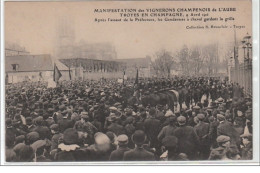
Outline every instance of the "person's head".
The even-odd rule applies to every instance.
[[[59,132],[59,125],[57,124],[52,124],[50,127],[52,135],[53,134],[55,134]]]
[[[78,132],[74,129],[73,128],[69,128],[65,130],[63,134],[63,141],[65,145],[68,145],[77,144],[79,140]]]
[[[87,112],[81,112],[81,122],[88,122],[89,121],[89,117]]]
[[[33,123],[32,117],[26,117],[26,124],[27,126],[31,126]]]
[[[228,148],[230,145],[230,137],[229,136],[221,135],[219,136],[218,136],[216,140],[219,146],[221,147]]]
[[[104,151],[105,152],[109,150],[111,146],[111,142],[109,138],[106,134],[99,132],[97,132],[94,136],[95,144],[96,148],[100,151]]]
[[[18,158],[18,160],[21,162],[29,162],[33,161],[34,156],[34,152],[32,147],[27,145],[26,145],[22,147],[20,151],[19,149]]]
[[[232,160],[240,160],[241,158],[239,154],[239,150],[238,150],[237,146],[231,145],[233,146],[228,147],[226,153],[227,158],[231,159]]]
[[[123,134],[124,135],[120,135],[117,137],[118,145],[122,147],[125,146],[129,145],[128,144],[128,136]]]
[[[225,121],[225,119],[224,115],[220,114],[217,114],[217,120],[220,122]]]
[[[106,132],[106,134],[109,138],[112,144],[113,143],[114,143],[116,135],[112,132],[111,131],[107,131],[109,132]]]
[[[38,117],[34,119],[35,125],[38,126],[42,126],[43,124],[43,117],[42,116],[38,116]]]
[[[252,142],[252,135],[250,134],[244,134],[240,136],[242,138],[242,142],[244,146],[245,146]]]
[[[24,135],[20,135],[15,138],[15,142],[16,144],[21,143],[25,143],[25,136]]]
[[[169,119],[169,124],[171,125],[175,125],[176,121],[176,116],[170,116]]]
[[[185,117],[181,115],[181,117],[180,115],[177,119],[178,123],[180,126],[184,126],[186,123],[186,118]]]
[[[146,139],[146,135],[145,135],[144,131],[140,130],[136,130],[132,136],[132,141],[138,146],[142,146],[144,143]]]
[[[195,118],[194,116],[194,120],[193,118],[195,124],[198,124],[200,122],[197,116]]]
[[[40,139],[39,133],[37,132],[31,132],[27,134],[26,137],[26,143],[29,145]]]
[[[205,115],[201,113],[200,112],[197,116],[198,120],[200,121],[204,121],[205,117]]]
[[[156,111],[156,109],[155,108],[151,108],[149,111],[149,115],[152,117],[155,117]]]

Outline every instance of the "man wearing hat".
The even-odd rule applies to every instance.
[[[176,117],[174,116],[170,116],[169,119],[169,125],[166,126],[162,128],[162,129],[158,135],[158,137],[157,137],[160,142],[163,138],[164,138],[168,136],[172,136],[173,135],[173,131],[177,128],[175,124],[176,122]]]
[[[107,135],[103,133],[99,132],[97,132],[94,136],[94,144],[90,145],[87,149],[88,152],[89,150],[89,157],[91,161],[108,161],[111,153],[112,152],[112,148],[111,141]]]
[[[204,123],[205,115],[201,113],[200,113],[196,116],[198,119],[198,123],[194,128],[195,131],[198,136],[200,141],[199,150],[200,159],[204,160],[208,158],[209,152],[209,147],[210,149],[208,136],[209,132],[209,124],[205,122]]]
[[[127,135],[126,135],[122,134],[124,135],[120,135],[117,137],[118,145],[118,149],[114,150],[110,155],[109,161],[123,161],[123,157],[125,152],[131,150],[128,147],[128,139]]]
[[[191,160],[197,159],[198,150],[199,144],[199,138],[196,133],[193,127],[189,126],[186,126],[186,118],[183,116],[179,116],[177,119],[177,121],[179,125],[179,127],[174,130],[173,135],[177,137],[179,141],[178,144],[178,148],[180,153],[186,153],[190,161]]]
[[[54,159],[56,161],[70,162],[77,161],[85,161],[89,159],[89,155],[87,151],[81,149],[79,145],[78,146],[79,138],[78,133],[75,129],[71,128],[69,128],[64,131],[62,141],[64,142],[60,144],[59,143],[57,153],[55,154]]]
[[[230,146],[230,138],[229,136],[221,135],[219,136],[218,136],[216,140],[218,145],[218,147],[211,150],[211,152],[208,160],[220,160],[224,157],[226,157],[226,154],[227,150]]]
[[[27,132],[31,132],[34,131],[35,127],[36,127],[33,123],[32,117],[26,117],[26,120]]]
[[[74,123],[75,122],[70,119],[69,118],[67,114],[67,111],[65,110],[64,109],[62,113],[63,117],[63,118],[58,121],[59,129],[62,134],[66,129],[71,128],[73,128],[74,124]]]
[[[243,134],[240,136],[242,139],[242,145],[240,145],[241,149],[241,159],[244,160],[252,160],[253,158],[252,140],[252,135],[250,134]]]
[[[57,149],[58,147],[58,143],[59,139],[63,136],[62,135],[59,131],[59,125],[57,124],[52,124],[50,127],[52,135],[53,135],[51,139],[52,144],[51,146],[51,150]]]
[[[107,121],[111,123],[107,128],[107,130],[113,132],[117,136],[121,134],[124,134],[125,132],[125,130],[123,126],[118,124],[117,121],[118,119],[116,115],[114,114],[116,113],[111,113],[109,117],[108,116]]]
[[[174,136],[168,136],[162,139],[162,147],[163,145],[165,152],[160,156],[161,160],[168,161],[173,161],[180,160],[178,156],[179,155],[178,150],[178,138]]]
[[[125,152],[123,158],[124,161],[151,161],[155,160],[155,157],[153,153],[149,152],[143,148],[143,144],[144,144],[146,139],[146,135],[145,135],[144,131],[140,130],[136,130],[134,134],[132,135],[132,139],[133,141],[136,145],[135,149],[130,150]]]
[[[155,108],[151,108],[149,111],[149,113],[150,117],[145,120],[144,123],[144,130],[147,135],[149,141],[150,141],[152,149],[154,146],[155,148],[158,147],[158,141],[157,137],[160,131],[160,121],[155,118],[156,114],[156,110]]]
[[[223,135],[228,136],[231,138],[231,142],[234,146],[235,145],[239,146],[240,142],[240,138],[238,133],[235,129],[230,122],[226,121],[225,116],[221,114],[217,114],[217,119],[219,122],[219,124],[217,128],[217,136]]]

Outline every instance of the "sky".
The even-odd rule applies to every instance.
[[[94,9],[99,8],[111,9],[118,8],[140,8],[144,9],[149,8],[210,8],[214,7],[219,8],[236,8],[236,12],[221,12],[209,13],[213,17],[220,16],[224,18],[232,16],[236,21],[224,22],[210,22],[206,24],[234,26],[232,24],[246,26],[241,29],[236,29],[236,35],[238,40],[244,37],[247,32],[251,34],[251,1],[240,1],[239,3],[234,1],[208,2],[171,2],[167,1],[159,2],[118,2],[113,2],[5,2],[4,14],[5,16],[5,42],[17,43],[26,48],[32,54],[54,54],[57,36],[57,26],[59,19],[66,16],[73,21],[71,24],[75,32],[75,43],[81,40],[92,43],[101,42],[111,42],[116,48],[118,58],[135,58],[144,57],[147,55],[153,56],[159,50],[164,49],[175,52],[181,48],[185,43],[188,46],[201,46],[212,43],[217,42],[224,47],[229,43],[234,41],[234,28],[222,29],[186,29],[186,26],[204,26],[206,23],[194,22],[139,22],[125,23],[127,22],[100,23],[94,22],[94,18],[119,18],[119,14],[115,13],[111,13],[107,14],[103,13],[94,13]]]

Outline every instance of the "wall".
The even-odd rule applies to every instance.
[[[48,81],[49,78],[53,78],[53,71],[42,71],[41,73],[42,79],[40,76],[40,72],[7,72],[8,76],[8,83],[16,83],[25,81],[29,81],[36,82],[41,80],[42,81]],[[60,80],[69,80],[69,75],[68,71],[61,71],[62,77],[61,76]]]

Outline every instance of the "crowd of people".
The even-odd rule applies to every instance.
[[[82,161],[86,162],[97,161],[176,161],[199,160],[251,160],[253,156],[252,151],[252,99],[243,95],[243,89],[236,84],[231,84],[227,81],[214,78],[191,78],[178,77],[171,79],[141,79],[134,84],[135,79],[119,83],[114,79],[104,79],[97,81],[92,80],[78,81],[61,81],[56,88],[48,88],[46,83],[42,82],[19,83],[6,86],[5,97],[6,110],[5,117],[6,126],[5,130],[6,162],[67,162]],[[178,110],[173,110],[166,104],[144,105],[141,100],[142,96],[157,93],[164,89],[181,89],[187,87],[187,92],[190,97],[190,102]],[[126,101],[131,97],[137,97],[136,102],[132,105]]]

